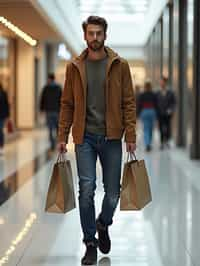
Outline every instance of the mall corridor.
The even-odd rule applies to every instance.
[[[141,211],[122,212],[117,209],[114,220],[114,224],[110,230],[112,241],[112,248],[110,254],[106,256],[98,252],[98,265],[105,266],[168,266],[199,266],[199,250],[200,241],[199,216],[200,185],[199,176],[200,162],[189,161],[184,150],[173,148],[160,152],[155,135],[155,152],[145,154],[140,136],[138,142],[139,146],[137,156],[145,159],[150,177],[153,201]],[[0,252],[1,256],[0,265],[7,265],[11,266],[18,265],[23,266],[42,265],[50,266],[67,265],[72,266],[80,265],[80,259],[84,252],[84,247],[81,242],[81,230],[79,220],[78,208],[66,214],[50,214],[44,212],[46,195],[52,169],[57,155],[49,158],[47,153],[48,147],[45,131],[37,131],[31,134],[24,133],[22,139],[6,146],[5,157],[0,159],[1,175],[1,186],[0,227],[1,239]],[[96,205],[99,210],[103,192],[99,164],[97,169],[98,177],[98,189],[96,193]],[[77,176],[74,158],[73,146],[71,144],[67,157],[71,160],[76,194],[77,201]],[[126,162],[126,152],[124,152],[123,161]]]
[[[200,0],[0,0],[0,266],[79,266],[86,250],[98,251],[97,266],[200,266],[200,86]],[[143,209],[135,211],[121,211],[118,203],[112,226],[108,227],[111,239],[111,250],[107,255],[100,252],[96,244],[94,234],[100,223],[105,234],[118,199],[123,173],[123,167],[127,160],[126,145],[136,153],[137,159],[144,159],[149,177],[152,199]],[[71,161],[76,207],[66,214],[45,212],[45,205],[53,168],[63,147],[65,148],[69,131],[66,158]],[[97,161],[97,188],[95,192],[96,213],[87,210],[91,207],[94,186],[96,153],[101,144],[106,147]],[[93,232],[86,242],[87,250],[83,242],[83,234],[80,221],[79,204],[80,190],[82,194],[82,217],[88,230]],[[101,219],[94,223],[100,211],[106,185],[108,189],[107,198],[107,224]],[[95,154],[85,149],[85,144],[92,143],[92,137],[96,138]],[[120,138],[122,138],[122,167],[120,176],[121,145]],[[111,144],[117,147],[117,152],[113,152]],[[79,174],[81,168],[88,174]],[[75,151],[75,143],[80,145]],[[61,118],[58,130],[59,114]],[[105,166],[102,172],[101,162]]]

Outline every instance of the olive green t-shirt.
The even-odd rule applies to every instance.
[[[86,64],[87,86],[87,96],[86,119],[86,129],[85,127],[86,132],[95,133],[93,134],[105,135],[106,133],[105,116],[105,85],[106,73],[106,69],[108,58],[109,57],[105,57],[105,58],[98,60],[92,60],[86,59]]]

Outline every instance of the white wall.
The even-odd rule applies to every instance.
[[[143,42],[145,45],[148,40],[149,36],[151,33],[158,20],[162,13],[165,7],[170,0],[152,0],[151,3],[148,14],[147,15],[145,19],[146,23],[145,22],[142,29],[143,33],[144,31]]]
[[[128,60],[130,61],[131,60],[139,60],[144,61],[146,60],[146,56],[145,49],[142,47],[135,46],[131,47],[121,47],[109,46],[122,57],[123,57]]]
[[[37,9],[40,13],[48,22],[50,24],[63,36],[63,38],[69,46],[74,53],[78,53],[81,51],[81,47],[82,41],[80,37],[81,31],[81,23],[80,18],[77,13],[76,10],[74,0],[30,0],[31,2]]]

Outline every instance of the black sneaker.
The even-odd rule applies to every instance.
[[[148,152],[150,152],[152,149],[151,145],[147,145],[146,150]]]
[[[168,142],[167,141],[165,145],[166,147],[166,148],[170,149],[171,147],[170,148],[170,143]]]
[[[108,254],[111,248],[111,242],[108,231],[108,226],[105,226],[101,224],[99,220],[97,220],[96,223],[96,227],[98,235],[98,246],[101,252],[105,254]]]
[[[160,146],[160,150],[163,150],[164,149],[164,145],[163,142]]]
[[[97,263],[97,247],[93,242],[90,242],[86,243],[86,251],[84,256],[81,261],[82,265],[96,265]]]

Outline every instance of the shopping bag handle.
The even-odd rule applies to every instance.
[[[137,160],[135,153],[136,152],[128,152],[127,157],[127,163],[129,160],[129,158],[134,159],[136,162]]]
[[[66,161],[65,156],[63,153],[59,153],[57,159],[57,163],[65,162]]]

